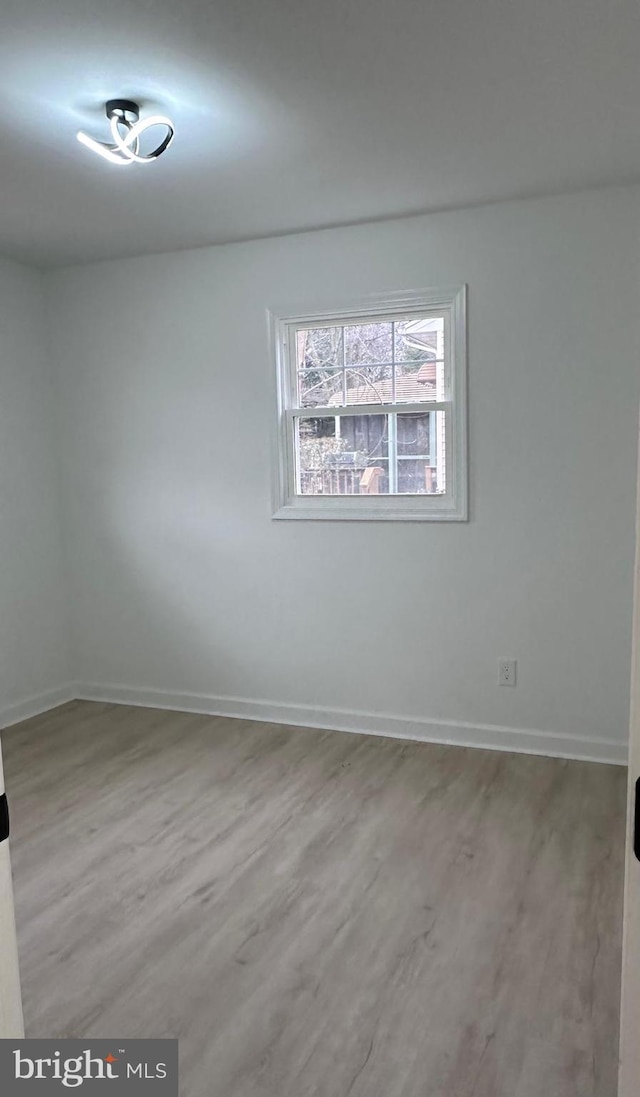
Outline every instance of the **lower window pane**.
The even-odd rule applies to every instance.
[[[403,414],[345,415],[334,417],[306,417],[296,419],[296,474],[299,494],[316,496],[400,494],[442,494],[445,490],[446,417],[444,411]]]
[[[396,493],[401,494],[442,494],[445,490],[445,457],[446,449],[445,426],[445,416],[443,412],[429,411],[422,413],[397,414],[396,443],[397,470]]]
[[[368,494],[376,487],[378,492],[389,493],[388,462],[388,417],[384,415],[366,416],[341,416],[333,418],[306,418],[298,420],[296,440],[299,492],[304,495],[345,495]]]

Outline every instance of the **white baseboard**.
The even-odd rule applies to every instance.
[[[553,732],[449,721],[422,719],[333,708],[320,708],[312,706],[191,693],[182,693],[113,685],[81,684],[76,687],[75,697],[79,699],[270,722],[348,732],[361,733],[428,742],[483,748],[626,765],[628,747],[625,741],[557,734]]]
[[[594,761],[622,765],[627,765],[627,743],[619,740],[564,735],[546,731],[450,721],[411,718],[403,716],[257,700],[184,692],[173,692],[123,686],[67,683],[0,709],[0,729],[41,714],[74,699],[78,699],[269,722],[420,741]]]
[[[67,683],[30,697],[0,708],[0,729],[4,728],[46,712],[77,697],[77,686],[73,683]]]

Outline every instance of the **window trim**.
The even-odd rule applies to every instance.
[[[455,288],[418,290],[407,293],[377,295],[355,301],[351,305],[311,310],[267,310],[272,357],[271,362],[276,378],[277,424],[273,465],[273,519],[375,521],[466,521],[468,517],[467,410],[466,284]],[[406,412],[444,411],[447,418],[446,448],[447,490],[443,495],[303,496],[296,494],[293,420],[297,418],[329,416],[327,409],[297,407],[294,349],[290,346],[289,334],[292,327],[309,327],[392,320],[413,312],[443,311],[450,341],[450,399],[446,401],[376,405],[374,414]],[[331,408],[331,416],[372,413],[372,404]]]

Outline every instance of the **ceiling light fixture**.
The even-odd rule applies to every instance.
[[[105,106],[106,115],[109,120],[113,144],[96,140],[80,130],[77,134],[78,141],[113,164],[149,163],[156,159],[167,149],[173,138],[175,130],[172,122],[167,117],[160,115],[153,115],[141,121],[139,115],[139,105],[132,101],[123,99],[108,100]],[[153,126],[163,126],[166,130],[166,136],[155,149],[144,155],[140,153],[140,137]]]

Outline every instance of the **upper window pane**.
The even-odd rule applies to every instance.
[[[392,360],[393,330],[393,323],[375,322],[372,323],[349,325],[344,328],[345,350],[345,361],[347,365],[381,363],[390,365]]]
[[[441,401],[444,397],[444,368],[445,364],[444,321],[443,316],[426,316],[396,322],[394,326],[394,351],[396,399],[398,403]]]
[[[348,406],[363,404],[378,404],[391,403],[393,399],[393,376],[391,364],[367,365],[347,367],[345,371],[346,389],[344,403]]]
[[[394,326],[395,330],[395,356],[398,361],[417,361],[434,360],[442,355],[444,344],[444,318],[440,316],[426,316],[422,317],[396,321]]]
[[[296,333],[296,367],[298,407],[328,407],[370,404],[419,403],[442,401],[445,397],[445,324],[443,316],[427,315],[403,319],[299,329]]]
[[[297,361],[298,369],[313,367],[332,366],[342,367],[344,363],[343,348],[343,327],[320,327],[309,329],[301,329],[297,331],[296,343]]]
[[[306,368],[298,371],[298,389],[300,407],[313,407],[334,405],[343,403],[344,373],[343,369],[316,367],[318,368]]]

